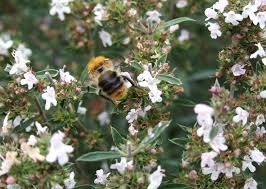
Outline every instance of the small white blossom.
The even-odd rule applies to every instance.
[[[205,25],[208,26],[208,29],[211,33],[211,38],[216,39],[222,35],[222,33],[220,29],[221,29],[218,23],[213,23],[209,22]]]
[[[26,64],[27,63],[29,63],[29,61],[22,52],[23,51],[18,50],[14,50],[12,53],[13,58],[14,56],[15,62],[11,67],[9,71],[10,76],[11,75],[15,75],[13,74],[19,75],[24,73],[27,72],[28,68]]]
[[[31,158],[34,162],[40,161],[44,161],[45,159],[45,157],[44,156],[40,154],[40,149],[37,147],[33,148],[33,147],[24,142],[22,142],[21,145],[21,150],[23,153],[24,154]]]
[[[255,121],[256,126],[258,126],[264,123],[265,122],[265,118],[263,114],[259,114],[256,119],[256,123]]]
[[[60,165],[62,165],[66,164],[69,160],[68,153],[70,153],[74,150],[72,146],[64,144],[63,141],[63,139],[65,135],[61,131],[57,131],[59,132],[53,134],[51,139],[50,142],[51,145],[50,146],[48,155],[46,157],[46,161],[50,162],[51,163],[56,161],[57,160]]]
[[[7,154],[5,156],[7,157],[3,158],[3,159],[0,169],[0,176],[7,174],[13,165],[18,162],[16,158],[18,154],[16,154],[18,153],[13,151],[9,151],[5,153]]]
[[[257,15],[256,19],[254,20],[253,18],[253,22],[256,26],[258,22],[261,29],[263,29],[265,28],[266,22],[266,12],[265,11],[263,12],[259,12]]]
[[[131,75],[127,72],[121,72],[121,75],[125,76],[132,80]],[[128,81],[126,79],[125,84],[127,88],[129,88],[133,85]]]
[[[223,171],[223,172],[227,178],[232,178],[233,177],[233,173],[238,174],[240,173],[240,169],[236,167],[232,166],[228,167],[225,167]]]
[[[261,151],[256,148],[254,148],[254,149],[250,151],[250,156],[252,160],[259,164],[260,164],[265,160],[265,156],[264,155]]]
[[[11,129],[13,125],[12,126],[12,121],[10,120],[8,120],[10,112],[8,112],[3,121],[3,124],[1,130],[1,135],[6,135],[9,131],[9,129]]]
[[[27,144],[31,146],[35,146],[37,143],[37,139],[34,135],[30,135],[29,139],[28,140]]]
[[[101,170],[97,170],[96,173],[97,178],[94,180],[94,183],[97,184],[105,185],[107,181],[107,179],[110,174],[111,173],[104,174],[104,173],[103,169],[99,169]]]
[[[226,141],[223,135],[223,132],[219,132],[214,138],[210,140],[209,144],[212,148],[215,151],[219,153],[221,151],[225,151],[229,148],[228,147],[225,143]]]
[[[71,189],[75,187],[76,183],[74,179],[75,175],[74,171],[73,173],[72,171],[69,176],[69,179],[68,177],[65,181],[64,179],[64,184],[66,188],[67,189]]]
[[[211,180],[213,181],[217,180],[220,174],[224,172],[225,167],[224,164],[220,163],[216,163],[214,166],[210,167],[206,167],[202,168],[202,172],[204,175],[208,175],[211,174]]]
[[[262,98],[266,98],[266,90],[265,90],[261,92],[260,93],[260,97]]]
[[[111,122],[110,118],[109,113],[104,111],[105,112],[100,113],[97,117],[98,120],[101,126],[106,125],[107,125]]]
[[[32,54],[32,53],[31,49],[30,49],[24,46],[26,45],[23,44],[19,44],[16,50],[21,52],[22,56],[24,56],[25,59],[29,59],[29,58]]]
[[[188,30],[182,29],[180,32],[180,34],[178,38],[178,41],[182,43],[183,42],[189,40],[190,36],[190,34]]]
[[[112,41],[111,34],[104,30],[102,30],[99,32],[99,36],[101,40],[104,47],[111,46],[112,46]]]
[[[76,80],[72,75],[71,76],[69,72],[65,72],[65,70],[64,72],[65,66],[61,69],[59,69],[60,78],[61,82],[69,84],[70,83],[74,81],[76,81]]]
[[[126,118],[128,121],[128,123],[132,123],[136,120],[137,120],[139,112],[140,109],[135,110],[137,109],[131,109],[129,113],[128,111],[128,113],[126,117]]]
[[[207,8],[204,13],[207,18],[205,20],[207,21],[211,19],[218,19],[218,13],[212,8]]]
[[[13,41],[11,40],[9,35],[7,34],[3,35],[0,37],[0,55],[2,55],[7,56],[8,54],[8,50],[12,47],[13,43]]]
[[[176,5],[177,8],[186,8],[184,7],[188,6],[188,1],[186,0],[177,0]]]
[[[48,130],[47,126],[43,127],[42,126],[39,122],[37,122],[36,120],[35,125],[37,129],[37,135],[41,135],[47,132],[47,128]]]
[[[51,104],[55,106],[57,106],[56,95],[54,87],[47,86],[46,90],[45,88],[43,95],[42,93],[42,99],[46,101],[45,108],[45,110],[49,110],[51,106]]]
[[[238,23],[243,20],[243,19],[242,15],[238,14],[233,11],[231,11],[227,13],[224,13],[225,18],[225,22],[228,23],[230,23],[235,26],[240,24]]]
[[[111,165],[110,168],[112,169],[116,169],[120,174],[124,174],[125,170],[130,166],[130,168],[133,164],[133,160],[132,160],[128,162],[127,163],[127,159],[125,157],[121,157],[121,158],[120,162],[116,162],[116,163]]]
[[[63,185],[62,187],[61,185],[57,183],[58,184],[53,185],[51,189],[63,189]]]
[[[155,22],[155,23],[159,24],[161,20],[160,18],[161,14],[156,10],[152,10],[154,11],[149,11],[145,14],[148,16],[146,20],[147,22],[151,23]]]
[[[257,56],[264,57],[266,56],[266,53],[263,48],[261,44],[262,43],[259,43],[255,45],[258,47],[258,50],[249,57],[252,59],[259,57]]]
[[[128,129],[129,132],[131,136],[135,136],[138,132],[139,131],[135,129],[133,125],[131,125]]]
[[[220,0],[214,4],[213,7],[215,9],[222,13],[224,12],[224,10],[229,4],[228,0]]]
[[[22,120],[22,117],[18,115],[18,117],[17,115],[13,121],[13,126],[15,127],[19,126]]]
[[[256,21],[257,17],[255,14],[255,12],[259,11],[258,10],[258,7],[257,6],[250,3],[244,7],[243,10],[242,14],[243,18],[248,18],[248,17],[254,22],[252,23],[256,22],[254,23],[258,22]]]
[[[250,178],[245,181],[244,189],[257,189],[257,185],[258,185],[256,181],[252,178]]]
[[[201,167],[211,167],[215,165],[215,161],[213,160],[218,154],[217,152],[211,151],[212,152],[208,152],[202,153],[201,158]]]
[[[149,94],[149,97],[152,103],[162,102],[162,96],[161,98],[162,92],[163,91],[160,91],[157,87],[153,87],[155,88],[152,88],[148,94]]]
[[[236,65],[232,66],[231,70],[233,74],[233,75],[237,77],[245,74],[246,73],[246,69],[244,69],[245,65],[238,64],[234,64]]]
[[[54,16],[55,15],[57,14],[60,20],[63,21],[65,19],[65,15],[63,14],[67,14],[71,13],[71,11],[69,3],[72,0],[52,0],[51,5],[50,11],[50,15]]]
[[[244,160],[242,162],[242,169],[244,172],[247,168],[251,171],[249,172],[255,172],[256,171],[256,167],[252,164],[253,161],[251,159],[247,154],[245,157],[244,155]]]
[[[149,180],[149,184],[147,189],[158,189],[162,182],[162,180],[165,175],[163,172],[165,171],[162,168],[161,170],[161,166],[158,166],[156,171],[154,171],[151,175],[150,173]]]
[[[97,24],[101,26],[102,26],[102,25],[101,21],[103,21],[105,17],[106,13],[106,8],[101,4],[99,3],[94,7],[93,12],[95,16],[94,19]]]
[[[264,137],[263,136],[266,132],[265,127],[257,127],[255,134],[260,137]]]
[[[249,115],[249,113],[245,110],[240,107],[237,107],[235,111],[236,111],[237,115],[233,117],[233,121],[236,123],[240,122],[241,120],[242,122],[243,127],[247,122]]]
[[[28,71],[28,72],[24,74],[24,79],[23,79],[20,81],[21,85],[28,85],[28,90],[32,89],[34,87],[32,86],[38,83],[38,81],[34,74],[33,75],[31,71]]]
[[[169,32],[172,33],[173,33],[179,29],[179,24],[176,24],[169,27]]]

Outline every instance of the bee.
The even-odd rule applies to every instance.
[[[89,79],[92,85],[95,85],[99,89],[98,94],[104,98],[113,102],[114,103],[121,100],[126,96],[128,91],[128,87],[126,85],[126,81],[131,82],[132,86],[136,86],[136,85],[133,80],[132,80],[128,77],[120,74],[120,70],[116,68],[111,60],[103,56],[98,56],[92,59],[91,59],[87,65],[87,67],[89,74]]]

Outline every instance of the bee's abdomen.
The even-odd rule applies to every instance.
[[[115,92],[120,88],[123,86],[123,79],[119,76],[118,76],[116,72],[110,71],[106,71],[106,72],[102,74],[99,78],[99,82],[98,84],[100,88],[101,88],[103,92],[109,95],[111,95]]]

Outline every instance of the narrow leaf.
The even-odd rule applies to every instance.
[[[77,161],[92,162],[104,160],[111,159],[113,159],[121,157],[122,155],[117,152],[113,152],[111,151],[107,152],[101,151],[98,151],[94,152],[90,152],[81,156],[77,159]]]
[[[213,127],[210,133],[210,139],[212,139],[217,136],[219,129],[218,127]]]
[[[196,21],[196,20],[186,17],[181,17],[179,18],[173,19],[164,23],[160,28],[159,26],[159,30],[162,30],[167,28],[173,25],[175,25],[183,22],[192,21]]]
[[[81,83],[83,83],[87,80],[88,76],[88,71],[87,66],[82,72],[80,78]]]
[[[79,185],[81,186],[77,186],[72,189],[94,189],[96,188],[90,185]]]
[[[187,144],[188,140],[187,138],[172,138],[174,139],[169,139],[170,142],[183,148],[185,148],[183,147]]]
[[[45,75],[47,71],[49,73],[51,77],[56,77],[58,75],[59,71],[54,69],[47,69],[45,70],[44,70],[36,72],[36,76],[38,79],[42,79],[46,78],[46,75]]]
[[[24,131],[25,129],[33,123],[34,123],[35,117],[31,118],[25,121],[20,123],[20,125],[19,125],[13,129],[13,132],[16,133]]]
[[[170,184],[166,184],[162,185],[159,189],[189,189],[192,187],[188,187],[190,186],[183,184],[179,184],[174,183]]]
[[[159,74],[155,77],[158,79],[162,81],[164,81],[171,84],[176,85],[180,85],[182,84],[181,80],[171,75],[165,74]]]
[[[131,61],[133,62],[130,62],[130,66],[134,68],[139,71],[143,71],[144,69],[142,65],[135,61]]]
[[[122,144],[127,140],[123,137],[122,137],[120,133],[113,127],[111,127],[111,131],[112,137],[114,142],[117,147],[120,145],[118,144]]]

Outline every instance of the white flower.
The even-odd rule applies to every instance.
[[[76,183],[74,179],[75,175],[75,173],[73,172],[71,172],[68,179],[64,180],[64,184],[66,188],[67,189],[71,189],[75,187]]]
[[[37,129],[37,135],[41,135],[47,132],[47,128],[48,130],[47,126],[43,127],[42,126],[39,122],[37,122],[36,120],[35,125]]]
[[[254,148],[254,149],[250,151],[250,156],[252,160],[259,164],[262,163],[265,159],[265,157],[263,153],[256,148]]]
[[[257,189],[257,182],[252,178],[250,178],[245,181],[244,189]]]
[[[28,140],[27,145],[34,146],[37,144],[37,139],[34,135],[30,135],[29,139]]]
[[[203,138],[204,142],[208,142],[210,141],[209,136],[213,123],[213,121],[212,116],[214,112],[213,108],[204,104],[197,104],[194,109],[194,111],[197,115],[197,121],[200,126],[201,126],[197,131],[197,135],[199,136],[203,136]]]
[[[110,168],[112,169],[116,169],[120,174],[124,174],[125,170],[129,167],[127,166],[132,166],[133,164],[133,160],[132,160],[128,162],[127,163],[127,159],[125,157],[121,157],[121,158],[120,162],[116,162],[116,163],[111,165]]]
[[[213,7],[215,9],[222,13],[224,12],[224,10],[229,4],[228,0],[220,0],[214,4]]]
[[[223,173],[223,172],[225,168],[224,164],[220,163],[216,163],[214,166],[210,167],[206,167],[202,168],[202,173],[205,175],[211,174],[211,180],[213,181],[217,180],[220,174]]]
[[[62,165],[66,164],[69,160],[68,153],[70,153],[74,150],[72,146],[64,144],[63,141],[64,135],[65,134],[60,131],[57,131],[59,132],[53,134],[51,139],[50,142],[51,145],[50,146],[48,155],[46,157],[46,161],[51,162],[49,163],[55,162],[58,158],[58,162],[61,166]]]
[[[176,5],[177,8],[184,8],[188,5],[188,1],[186,0],[177,0]]]
[[[70,10],[69,2],[72,0],[52,0],[51,4],[50,15],[54,16],[55,15],[57,14],[60,20],[63,21],[65,19],[65,15],[63,14],[67,14],[71,13],[71,8]]]
[[[99,36],[101,40],[104,47],[111,46],[112,46],[112,43],[111,34],[104,30],[102,30],[99,32]]]
[[[265,57],[263,59],[262,57],[262,62],[266,67],[266,57]]]
[[[223,171],[223,172],[227,178],[232,178],[233,177],[233,173],[238,174],[240,173],[240,169],[236,167],[232,166],[228,167],[225,167]]]
[[[190,36],[190,34],[188,30],[182,29],[180,32],[180,34],[178,38],[178,41],[182,43],[183,42],[187,40],[189,40]]]
[[[29,59],[29,58],[32,54],[32,53],[31,49],[30,49],[24,46],[26,45],[23,44],[19,44],[16,50],[21,52],[22,56],[24,56],[25,59]]]
[[[51,106],[51,104],[55,106],[57,105],[56,96],[56,95],[54,87],[47,86],[46,90],[45,88],[43,95],[42,93],[42,99],[46,101],[45,108],[45,110],[49,110]]]
[[[10,75],[15,75],[13,74],[19,75],[24,73],[27,72],[28,68],[26,64],[27,63],[29,63],[29,61],[22,52],[23,51],[18,50],[14,50],[12,53],[13,58],[14,56],[15,62],[11,67],[11,68],[9,72]]]
[[[207,8],[204,13],[205,14],[207,18],[205,20],[207,21],[211,19],[218,19],[218,15],[216,11],[212,8]]]
[[[247,155],[245,156],[244,157],[244,161],[242,161],[242,169],[244,172],[247,168],[251,171],[249,172],[255,172],[256,171],[256,167],[252,164],[252,162],[251,158]]]
[[[245,65],[238,64],[234,64],[236,65],[232,66],[231,70],[233,74],[233,75],[237,77],[238,76],[244,75],[246,71],[246,69],[244,69]]]
[[[106,125],[107,125],[111,122],[110,118],[109,113],[104,111],[105,112],[100,113],[97,117],[98,120],[101,126]]]
[[[58,184],[53,185],[51,189],[63,189],[63,187],[57,183]]]
[[[76,81],[76,80],[72,75],[71,76],[69,72],[64,72],[65,66],[61,69],[59,69],[60,77],[61,82],[68,83],[68,84],[74,81]]]
[[[163,172],[165,171],[162,168],[161,170],[161,166],[158,166],[156,171],[154,171],[151,175],[150,173],[149,180],[149,184],[147,189],[158,189],[162,182],[162,180],[165,175]]]
[[[266,54],[261,44],[262,43],[259,43],[255,45],[258,47],[258,50],[249,57],[252,59],[259,57],[257,56],[264,57],[266,56]]]
[[[0,38],[0,55],[2,55],[7,56],[8,54],[8,50],[12,47],[13,43],[13,41],[11,40],[9,35],[7,33],[6,35],[2,35]]]
[[[94,183],[97,184],[105,185],[107,181],[107,177],[111,174],[110,173],[104,174],[104,173],[103,169],[99,169],[101,170],[97,170],[96,173],[97,178],[94,180]]]
[[[216,39],[222,35],[222,33],[220,29],[221,29],[219,25],[220,24],[214,23],[209,22],[205,25],[208,26],[208,29],[211,33],[211,38]]]
[[[126,13],[130,16],[128,17],[132,17],[136,15],[137,14],[137,10],[133,8],[132,8]]]
[[[153,87],[155,88],[152,88],[148,94],[149,94],[149,97],[152,103],[161,102],[162,102],[162,96],[161,98],[162,92],[163,91],[160,91],[157,87]]]
[[[137,109],[131,109],[129,113],[128,111],[128,113],[126,117],[126,118],[128,121],[128,123],[131,123],[135,121],[136,120],[137,120],[140,109],[135,110]]]
[[[243,19],[242,15],[238,14],[233,11],[229,11],[231,12],[225,13],[224,12],[225,20],[226,23],[230,23],[235,26],[239,24],[239,21],[242,21]]]
[[[207,167],[205,166],[210,167],[211,167],[215,165],[215,161],[213,160],[218,154],[217,152],[211,151],[212,152],[208,152],[202,153],[201,158],[201,167]]]
[[[22,117],[18,115],[18,117],[17,115],[13,121],[13,126],[15,127],[19,126],[22,120]]]
[[[227,142],[226,141],[223,135],[223,132],[220,131],[214,138],[210,140],[209,144],[212,148],[215,151],[219,153],[220,151],[224,151],[228,149],[227,145],[223,143]]]
[[[32,89],[34,84],[37,84],[38,82],[38,81],[34,74],[33,75],[31,71],[28,71],[28,72],[24,74],[24,79],[23,79],[20,81],[21,85],[28,85],[28,90]]]
[[[131,136],[135,136],[138,132],[139,131],[135,129],[133,125],[131,125],[128,129],[129,132]]]
[[[256,26],[258,22],[261,29],[263,29],[265,28],[266,22],[266,12],[265,11],[263,12],[259,12],[257,15],[256,19],[254,20],[253,18],[253,22]]]
[[[102,25],[101,21],[105,19],[104,18],[106,14],[106,8],[101,4],[99,3],[94,7],[93,12],[95,16],[94,19],[97,24],[101,26],[102,26]]]
[[[0,170],[0,176],[7,174],[13,165],[18,162],[16,158],[17,156],[17,152],[12,151],[8,151],[7,153],[6,151],[6,157],[3,159]]]
[[[154,11],[149,11],[145,14],[148,16],[146,20],[147,22],[151,23],[155,22],[155,23],[159,24],[161,20],[160,18],[161,14],[156,10],[152,10]]]
[[[13,121],[9,120],[8,119],[10,112],[8,112],[3,121],[3,124],[1,130],[1,136],[2,134],[5,135],[9,132],[9,128],[10,130],[12,127],[12,122]]]
[[[257,136],[262,137],[263,137],[263,136],[266,132],[265,127],[257,127],[256,132],[255,132]]]
[[[236,111],[237,115],[233,117],[233,121],[236,123],[240,122],[241,120],[242,122],[243,127],[247,122],[249,115],[249,113],[245,110],[240,107],[237,107],[235,111]]]
[[[87,111],[87,109],[88,108],[84,107],[81,106],[82,102],[80,102],[78,106],[77,113],[83,115],[85,115]]]
[[[265,118],[263,114],[259,114],[256,119],[256,123],[255,121],[256,126],[258,126],[264,123],[265,122]]]
[[[131,75],[127,72],[121,72],[120,74],[127,77],[132,80]],[[129,88],[133,85],[128,81],[126,79],[125,84],[127,88]]]
[[[172,33],[173,33],[179,29],[179,24],[176,24],[169,27],[169,32]]]
[[[260,93],[260,97],[262,98],[266,98],[266,90],[265,90],[261,92]]]
[[[258,11],[258,7],[255,5],[253,5],[250,3],[244,7],[243,10],[242,14],[243,18],[247,18],[249,17],[253,22],[253,19],[256,23],[255,19],[256,21],[257,17],[256,18],[255,12],[256,12]]]
[[[23,153],[24,154],[31,158],[34,162],[40,161],[44,161],[45,157],[44,156],[40,154],[40,149],[37,147],[34,148],[27,144],[28,143],[22,142],[21,145],[21,150]]]

